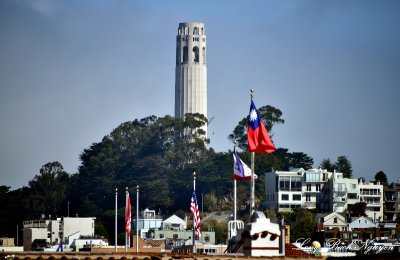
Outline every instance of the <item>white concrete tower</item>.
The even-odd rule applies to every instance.
[[[199,113],[207,117],[207,78],[206,55],[206,37],[204,25],[203,23],[180,23],[178,28],[176,54],[175,94],[175,117],[181,117],[183,118],[186,113]],[[207,134],[207,126],[204,127]]]

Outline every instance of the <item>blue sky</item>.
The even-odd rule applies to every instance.
[[[238,122],[248,113],[250,103],[249,88],[255,88],[255,102],[257,106],[271,105],[282,110],[285,124],[273,128],[273,140],[278,147],[288,148],[290,152],[304,152],[313,157],[317,167],[325,157],[335,161],[338,156],[345,154],[352,163],[355,177],[364,177],[369,181],[380,169],[386,173],[390,182],[398,179],[400,116],[400,1],[325,1],[321,0],[295,1],[62,1],[54,0],[18,1],[4,0],[0,4],[0,184],[18,188],[24,186],[38,173],[41,166],[52,161],[59,161],[69,173],[77,172],[80,152],[99,141],[121,123],[151,115],[161,116],[174,114],[175,38],[179,22],[203,22],[206,28],[207,40],[208,96],[208,117],[214,117],[209,129],[212,147],[217,151],[227,151],[233,147],[227,138]]]

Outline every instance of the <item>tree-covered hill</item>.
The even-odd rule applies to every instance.
[[[80,156],[81,164],[77,173],[67,175],[60,162],[50,162],[44,165],[28,186],[12,191],[7,186],[0,186],[0,204],[3,208],[0,212],[0,223],[10,223],[0,226],[0,235],[14,236],[17,223],[21,228],[23,220],[38,219],[43,214],[54,217],[68,216],[97,217],[98,232],[110,238],[114,228],[115,189],[118,188],[118,202],[119,214],[122,220],[124,213],[125,187],[127,187],[132,197],[136,196],[136,185],[140,186],[140,209],[150,208],[166,214],[171,214],[181,210],[188,212],[193,183],[192,173],[197,172],[196,190],[199,202],[203,204],[200,194],[204,195],[204,210],[220,210],[232,208],[232,179],[233,163],[232,152],[215,152],[208,144],[203,127],[207,125],[207,119],[201,114],[187,114],[184,119],[168,116],[160,117],[152,116],[123,123],[117,127],[99,142],[93,144],[82,152]],[[278,148],[274,154],[256,154],[256,171],[259,177],[256,183],[256,199],[258,206],[263,202],[264,192],[264,173],[270,169],[283,170],[293,167],[311,168],[313,163],[312,158],[303,153],[289,153],[287,148]],[[242,159],[250,165],[250,155],[246,150],[246,118],[243,118],[235,128],[229,138],[245,151],[239,153]],[[265,118],[268,131],[272,132],[272,127],[276,124],[284,123],[280,109],[269,106],[259,108],[261,116]],[[249,182],[238,182],[240,208],[248,207]]]

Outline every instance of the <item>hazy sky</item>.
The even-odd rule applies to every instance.
[[[320,0],[298,1],[160,1],[92,1],[2,0],[0,4],[0,185],[10,186],[14,189],[26,186],[46,162],[59,161],[68,173],[75,173],[80,163],[79,155],[94,142],[98,142],[121,123],[153,115],[159,116],[174,115],[175,47],[177,30],[179,22],[204,22],[207,38],[208,100],[208,117],[215,117],[209,128],[211,146],[217,151],[226,151],[233,148],[227,137],[241,119],[247,115],[250,104],[249,89],[254,87],[256,107],[271,105],[282,110],[285,123],[274,128],[274,142],[279,147],[288,148],[290,152],[304,152],[313,158],[317,167],[325,157],[335,161],[338,156],[345,154],[352,163],[354,176],[371,180],[380,169],[386,173],[390,182],[399,179],[400,87],[400,1],[354,1],[348,0],[324,1]]]

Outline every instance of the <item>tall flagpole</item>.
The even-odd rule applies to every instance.
[[[118,190],[119,189],[115,188],[115,252],[117,252],[117,200]]]
[[[139,185],[137,185],[136,189],[137,193],[136,210],[136,252],[138,255],[139,251]]]
[[[193,253],[195,253],[195,218],[194,220],[195,216],[194,214],[193,217],[193,233],[192,237]],[[196,188],[196,172],[193,172],[193,192],[195,192]]]
[[[234,180],[233,183],[234,188],[233,186],[234,191],[233,189],[234,197],[234,206],[233,215],[235,224],[236,226],[236,222],[237,218],[236,220],[237,210],[237,192],[236,187],[237,189],[237,183],[235,178],[232,179]],[[235,143],[234,148],[234,152],[236,147],[236,142],[233,143]]]
[[[255,188],[254,171],[254,164],[255,156],[254,152],[251,152],[251,186],[250,203],[250,216],[251,216],[254,210],[255,206],[255,201],[254,203],[255,197]],[[251,94],[251,100],[253,99],[253,95],[254,89],[252,89],[250,90]]]
[[[125,253],[127,253],[128,247],[128,233],[126,229],[126,220],[127,222],[126,217],[127,206],[128,196],[128,187],[125,188],[126,193],[125,200]]]

